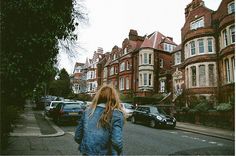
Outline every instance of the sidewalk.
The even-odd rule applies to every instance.
[[[46,137],[52,137],[64,135],[64,131],[63,131],[57,126],[49,120],[45,119],[39,112],[35,111],[33,111],[33,105],[29,103],[25,105],[24,113],[19,116],[21,117],[17,120],[17,124],[13,126],[15,127],[14,128],[13,132],[10,133],[10,136],[14,137],[21,136],[27,136]]]
[[[21,116],[19,120],[17,125],[15,125],[14,131],[9,135],[12,136],[27,136],[48,137],[52,137],[64,135],[64,131],[53,123],[52,121],[47,119],[47,118],[42,117],[42,114],[38,113],[35,111],[33,111],[33,105],[29,103],[25,105],[25,111]],[[235,139],[235,132],[233,131],[217,128],[204,126],[202,125],[191,124],[189,123],[177,122],[176,129],[197,133],[210,136],[222,138],[234,141]]]
[[[190,123],[177,122],[177,124],[175,128],[177,129],[191,132],[205,135],[210,136],[221,138],[233,141],[235,140],[235,132],[233,131],[228,130],[224,129],[217,128],[205,126],[203,125],[190,124]]]

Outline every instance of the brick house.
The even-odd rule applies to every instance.
[[[220,5],[217,11],[213,11],[205,7],[203,0],[194,0],[185,8],[185,23],[181,30],[182,44],[172,53],[173,59],[175,61],[172,75],[174,99],[180,94],[185,93],[186,105],[191,105],[190,101],[192,96],[203,96],[207,99],[215,102],[227,102],[234,97],[234,44],[235,40],[234,23],[234,1],[230,0],[223,0]],[[180,79],[176,79],[176,75],[178,75]],[[180,92],[177,91],[181,86]]]
[[[84,65],[86,64],[82,63],[79,63],[77,61],[74,67],[73,73],[70,80],[72,85],[72,89],[75,94],[79,94],[80,93],[85,92],[86,88],[86,84],[85,80],[86,81],[83,70],[84,69]]]
[[[145,36],[139,36],[136,30],[131,29],[127,38],[122,41],[122,47],[114,46],[111,51],[104,54],[100,52],[95,52],[92,59],[87,59],[85,66],[87,77],[87,93],[94,94],[96,88],[104,83],[111,83],[124,94],[131,93],[136,96],[150,96],[157,93],[167,94],[172,92],[172,101],[174,102],[181,95],[186,99],[184,102],[185,106],[191,105],[190,101],[193,96],[203,96],[207,99],[213,101],[215,104],[219,102],[228,102],[234,100],[235,90],[234,92],[235,62],[234,54],[235,52],[235,25],[234,0],[223,0],[216,11],[211,10],[205,6],[203,0],[193,0],[190,4],[185,7],[185,22],[181,30],[181,44],[177,46],[171,37],[166,36],[157,31]]]
[[[219,84],[218,82],[220,93],[219,91],[218,98],[219,96],[219,101],[223,102],[234,101],[235,93],[235,10],[235,5],[233,0],[223,0],[218,9],[213,15],[213,19],[217,28],[216,32],[217,36],[217,44],[218,46],[216,47],[218,52],[218,68]]]
[[[123,94],[132,94],[137,96],[141,96],[152,95],[156,93],[166,93],[171,91],[171,67],[172,61],[171,52],[176,46],[171,37],[167,37],[159,32],[155,32],[149,35],[139,36],[136,30],[131,29],[129,33],[129,38],[124,39],[122,43],[122,47],[114,46],[111,52],[106,54],[105,58],[99,62],[98,67],[101,74],[101,78],[99,84],[107,83],[111,83]]]
[[[100,72],[98,72],[97,64],[99,63],[104,56],[103,51],[104,50],[100,47],[96,50],[98,51],[94,51],[94,53],[92,59],[86,59],[86,62],[84,66],[84,72],[86,76],[86,93],[87,93],[92,96],[95,95],[96,89],[97,91],[98,83],[99,83],[98,80],[100,80]]]
[[[171,91],[171,71],[170,73],[172,61],[171,52],[176,47],[176,43],[174,43],[172,38],[164,36],[164,35],[157,31],[147,36],[145,36],[145,38],[141,45],[137,50],[133,52],[134,71],[133,76],[136,81],[135,82],[134,90],[136,95],[140,96],[144,96],[151,95],[158,93],[166,93]]]

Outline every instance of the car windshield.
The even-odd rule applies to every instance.
[[[125,108],[128,109],[134,109],[133,105],[126,103],[122,103]]]
[[[81,108],[81,105],[78,103],[73,103],[69,104],[65,104],[64,106],[64,109],[72,109]]]
[[[158,107],[151,107],[151,113],[159,113],[165,115],[166,115],[166,114],[163,109],[162,109]]]

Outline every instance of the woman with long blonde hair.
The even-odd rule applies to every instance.
[[[75,136],[75,141],[80,144],[79,149],[82,154],[89,155],[119,155],[122,153],[123,141],[122,134],[124,121],[125,121],[124,113],[120,104],[120,101],[118,93],[112,85],[103,85],[97,92],[89,108],[85,110],[83,115],[80,120],[79,124],[76,129]]]

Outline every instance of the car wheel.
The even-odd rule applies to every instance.
[[[150,127],[154,128],[156,125],[155,121],[153,120],[151,120],[150,123]]]
[[[135,117],[133,115],[131,118],[131,122],[134,123],[136,123]]]

